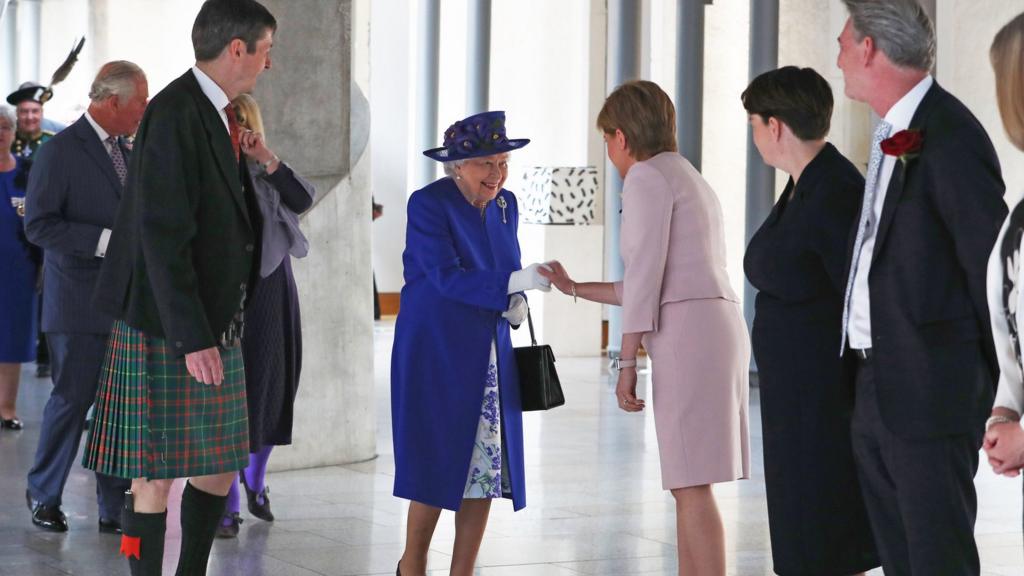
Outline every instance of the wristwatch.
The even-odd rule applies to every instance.
[[[625,368],[635,368],[637,364],[636,358],[624,359],[626,358],[617,357],[612,360],[611,369],[617,372]]]
[[[276,155],[266,162],[260,162],[259,164],[263,171],[266,172],[272,163],[276,162],[280,163],[280,159]]]

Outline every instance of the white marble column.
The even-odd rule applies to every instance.
[[[40,57],[41,0],[19,0],[7,8],[13,12],[9,15],[15,22],[16,61],[17,69],[15,83],[16,85],[29,80],[45,83],[45,79],[40,78]]]
[[[6,2],[6,8],[0,20],[0,95],[5,95],[13,91],[18,85],[16,74],[17,53],[15,3],[8,0],[0,0],[0,5]]]

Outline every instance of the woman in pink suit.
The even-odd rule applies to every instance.
[[[736,296],[729,284],[721,207],[716,196],[697,170],[677,152],[674,108],[668,96],[652,81],[633,81],[618,87],[607,99],[596,122],[603,132],[609,158],[624,179],[620,249],[626,270],[622,282],[574,282],[560,265],[552,263],[553,273],[542,272],[565,294],[623,307],[621,354],[616,392],[620,408],[630,413],[644,410],[645,403],[636,397],[636,355],[642,342],[653,366],[653,402],[664,489],[671,491],[676,501],[679,574],[725,575],[724,530],[710,485],[749,477],[748,402],[749,339]]]

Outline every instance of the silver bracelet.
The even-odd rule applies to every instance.
[[[576,283],[572,281],[571,286],[571,294],[575,303],[577,302]]]
[[[624,369],[629,368],[637,369],[637,361],[635,357],[627,359],[621,357],[617,357],[613,359],[611,368],[618,372]]]
[[[985,432],[987,432],[994,426],[999,424],[1008,423],[1017,423],[1018,421],[1006,416],[998,415],[994,415],[987,419],[985,425]]]

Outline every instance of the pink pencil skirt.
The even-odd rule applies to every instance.
[[[643,343],[651,359],[653,392],[652,403],[660,455],[663,486],[666,490],[731,481],[749,477],[750,461],[748,418],[750,345],[745,323],[738,304],[723,298],[689,300],[664,304],[660,311],[659,331],[646,334]]]

